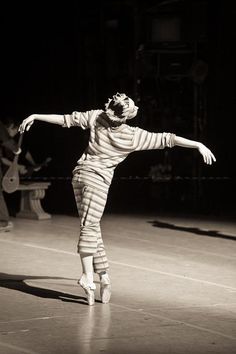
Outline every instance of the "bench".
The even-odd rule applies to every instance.
[[[41,220],[50,219],[51,215],[43,210],[41,203],[41,201],[45,196],[45,192],[51,184],[50,182],[25,182],[21,181],[17,190],[21,191],[20,211],[16,215],[16,217],[21,218],[25,218]]]

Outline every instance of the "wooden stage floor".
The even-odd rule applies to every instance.
[[[189,354],[207,353],[232,354],[236,352],[236,223],[227,221],[204,219],[194,217],[185,219],[180,217],[149,215],[105,214],[102,223],[103,234],[110,262],[110,273],[112,280],[112,298],[110,304],[101,304],[99,297],[99,287],[97,283],[95,306],[90,307],[86,304],[83,291],[76,283],[81,273],[80,261],[76,251],[78,232],[78,217],[59,215],[53,215],[51,220],[40,221],[14,218],[15,229],[10,232],[0,233],[0,297],[0,354],[95,354],[99,353],[114,354],[157,354]]]

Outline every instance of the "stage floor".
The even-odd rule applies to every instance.
[[[110,260],[110,273],[112,280],[112,298],[110,304],[101,304],[99,297],[99,287],[97,283],[95,306],[89,307],[86,303],[83,291],[76,283],[81,273],[80,261],[76,251],[78,232],[78,218],[73,216],[53,215],[51,220],[39,221],[23,219],[13,219],[15,226],[13,231],[0,234],[0,263],[1,269],[0,286],[0,354],[95,354],[99,353],[116,354],[157,354],[189,354],[207,353],[232,354],[236,352],[236,222],[190,217],[185,219],[180,217],[151,215],[105,214],[101,223],[108,256]]]

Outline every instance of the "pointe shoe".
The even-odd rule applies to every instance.
[[[87,284],[82,280],[80,279],[78,282],[78,283],[84,290],[86,295],[87,301],[89,306],[93,306],[95,303],[95,288],[96,290],[95,284]]]
[[[105,303],[103,304],[109,303],[111,296],[111,285],[109,277],[107,273],[106,273],[102,275],[100,279],[100,294],[102,303]]]
[[[93,306],[95,303],[95,294],[94,290],[93,290],[89,287],[85,288],[84,289],[84,290],[86,294],[87,301],[89,306]]]

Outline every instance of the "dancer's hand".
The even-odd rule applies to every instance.
[[[216,160],[215,156],[213,154],[204,144],[200,143],[199,142],[199,146],[198,149],[200,153],[203,157],[205,163],[211,165],[213,161],[214,163]]]
[[[22,134],[24,131],[28,131],[31,127],[34,122],[34,115],[30,115],[30,116],[23,120],[19,128],[19,132]]]

